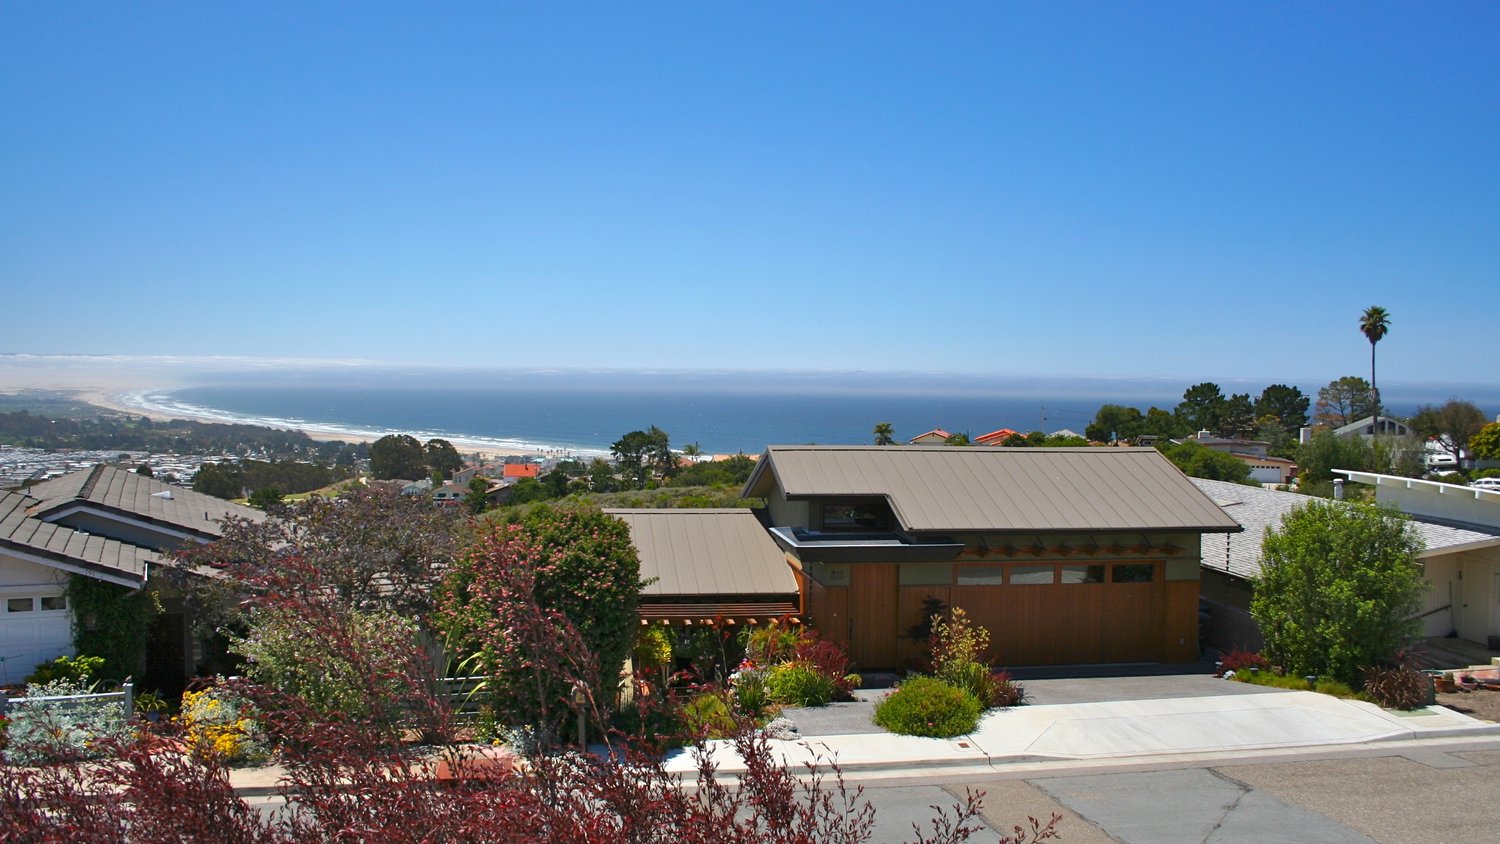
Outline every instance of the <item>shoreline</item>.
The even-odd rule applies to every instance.
[[[337,430],[312,426],[292,426],[280,427],[247,421],[231,422],[221,418],[183,412],[167,412],[151,407],[136,406],[120,399],[128,390],[93,387],[58,391],[70,393],[76,400],[104,410],[143,417],[162,422],[182,419],[215,424],[242,424],[265,428],[297,431],[318,442],[373,443],[383,435]],[[479,455],[481,460],[491,460],[509,457],[532,457],[543,458],[570,455],[583,459],[594,455],[572,450],[540,448],[510,448],[497,446],[492,443],[459,437],[437,437],[447,440],[463,455]]]

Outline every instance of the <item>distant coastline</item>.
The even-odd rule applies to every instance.
[[[975,436],[998,429],[1083,432],[1104,403],[1171,410],[1190,383],[1168,378],[1106,379],[848,371],[705,371],[517,370],[389,365],[367,362],[236,359],[155,359],[72,356],[0,355],[0,392],[33,389],[68,392],[95,406],[159,419],[182,418],[303,431],[314,439],[371,442],[392,432],[447,439],[462,451],[498,455],[603,455],[622,434],[656,425],[669,433],[676,448],[696,443],[704,453],[758,453],[771,444],[868,444],[875,423],[893,423],[898,442],[936,428]],[[1489,417],[1500,411],[1500,385],[1383,384],[1390,410],[1399,416],[1455,396],[1475,402]],[[1257,393],[1270,382],[1218,378],[1223,393]],[[1314,397],[1320,385],[1298,383],[1304,394]]]
[[[153,401],[163,392],[158,390],[94,391],[74,393],[79,400],[107,410],[147,417],[159,421],[186,419],[203,422],[258,425],[265,427],[299,431],[317,442],[340,441],[352,443],[371,443],[391,433],[407,433],[424,441],[435,437],[449,440],[461,453],[480,455],[485,458],[499,458],[516,456],[554,456],[569,454],[584,458],[608,454],[608,450],[570,450],[538,444],[502,443],[479,437],[454,436],[413,431],[364,431],[335,425],[288,421],[282,425],[270,420],[247,419],[210,409]]]

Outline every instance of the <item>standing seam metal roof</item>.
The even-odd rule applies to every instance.
[[[657,579],[642,590],[643,598],[710,595],[792,595],[798,592],[797,582],[782,552],[749,509],[607,509],[603,511],[626,522],[640,557],[642,579]]]
[[[1186,530],[1212,532],[1238,531],[1238,524],[1210,501],[1164,456],[1152,448],[1024,448],[903,446],[772,446],[756,467],[744,490],[747,497],[769,495],[774,481],[789,498],[873,495],[886,496],[902,528],[909,531],[953,532]]]

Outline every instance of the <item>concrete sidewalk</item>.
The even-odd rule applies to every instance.
[[[1177,755],[1358,744],[1372,742],[1500,735],[1500,725],[1474,719],[1439,706],[1398,714],[1364,702],[1339,699],[1308,691],[1282,691],[1265,693],[1026,706],[988,713],[973,734],[952,739],[923,738],[874,732],[808,736],[801,740],[771,741],[773,748],[793,771],[835,760],[846,773],[970,771],[1017,763],[1164,758]],[[272,795],[285,770],[273,766],[231,770],[231,782],[241,796]],[[744,764],[727,740],[707,743],[720,772],[732,776],[744,771]],[[698,768],[691,749],[679,749],[666,757],[667,771],[691,775]]]
[[[1500,735],[1500,726],[1438,707],[1397,714],[1360,701],[1343,700],[1305,690],[1263,694],[1025,706],[986,714],[975,733],[949,740],[871,733],[811,736],[800,741],[772,742],[786,763],[799,771],[805,764],[836,759],[844,771],[963,769],[1024,762],[1112,759],[1466,736]],[[743,770],[743,763],[728,742],[709,743],[719,771],[730,775]],[[692,753],[680,750],[667,758],[667,770],[687,773],[695,768]]]

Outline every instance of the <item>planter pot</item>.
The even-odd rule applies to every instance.
[[[1455,693],[1458,689],[1457,683],[1453,679],[1439,678],[1435,678],[1434,683],[1436,691],[1440,693]]]

